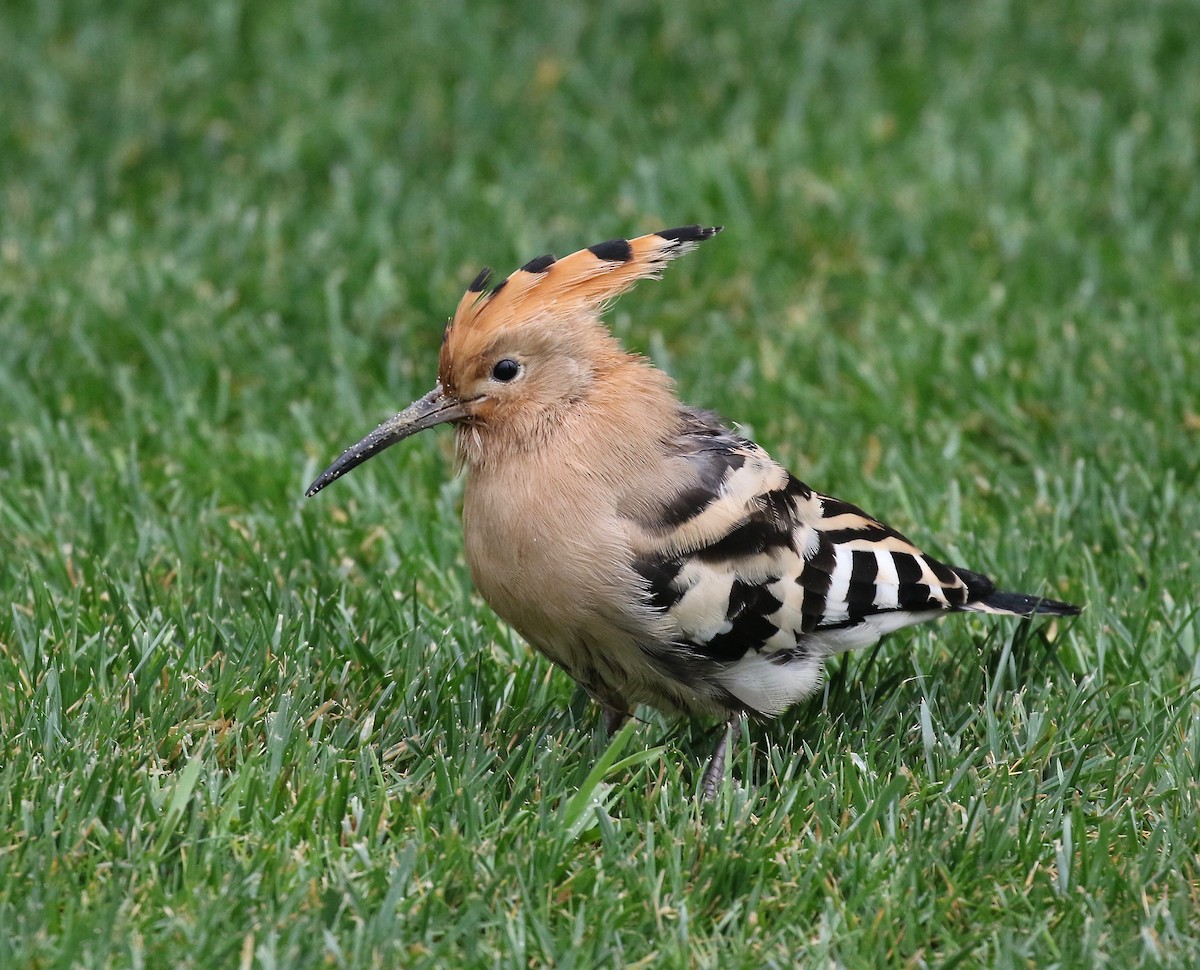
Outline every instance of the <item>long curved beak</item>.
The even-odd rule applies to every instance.
[[[433,390],[385,422],[348,449],[314,480],[305,493],[306,497],[311,497],[331,483],[386,448],[419,432],[440,424],[461,419],[468,416],[464,404],[446,395],[439,381]]]

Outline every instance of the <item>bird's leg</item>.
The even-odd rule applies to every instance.
[[[630,710],[625,710],[602,703],[602,709],[606,734],[610,739],[622,727],[624,723],[631,715]]]
[[[726,764],[727,751],[740,734],[740,720],[734,715],[723,725],[715,748],[703,776],[701,790],[703,801],[713,800],[724,777]]]

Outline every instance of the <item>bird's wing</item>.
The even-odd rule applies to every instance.
[[[963,607],[995,590],[986,577],[947,566],[924,554],[899,533],[850,504],[816,492],[787,472],[759,446],[724,428],[709,414],[689,410],[674,448],[686,471],[676,495],[637,521],[634,568],[643,579],[649,604],[671,619],[685,645],[713,662],[734,663],[751,651],[777,655],[779,661],[796,652],[824,654],[872,642],[888,631]]]

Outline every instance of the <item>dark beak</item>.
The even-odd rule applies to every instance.
[[[464,404],[445,394],[439,381],[433,390],[388,420],[347,450],[324,471],[306,490],[306,496],[311,497],[331,483],[386,448],[419,432],[437,425],[465,418],[467,414]]]

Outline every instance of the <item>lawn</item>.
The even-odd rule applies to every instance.
[[[14,0],[0,8],[0,967],[1152,967],[1200,965],[1200,499],[1200,37],[1194,2],[726,3],[217,2],[202,4]],[[833,663],[823,692],[773,724],[752,726],[714,803],[694,798],[715,725],[679,723],[649,711],[608,743],[587,700],[496,618],[472,590],[463,557],[450,433],[434,431],[395,448],[310,501],[302,490],[341,449],[432,385],[443,323],[477,269],[688,222],[725,224],[727,231],[613,308],[614,331],[673,374],[685,399],[735,419],[810,484],[867,507],[943,558],[993,575],[1007,587],[1087,604],[1081,618],[1058,622],[954,618]]]

